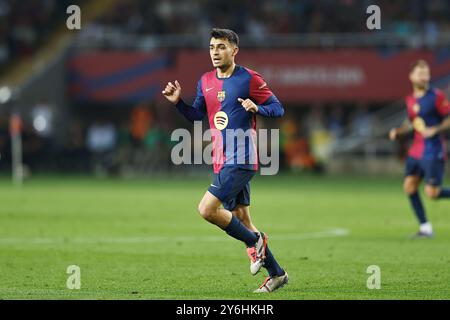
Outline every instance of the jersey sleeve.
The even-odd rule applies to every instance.
[[[258,106],[258,110],[257,114],[258,114],[265,117],[271,118],[275,118],[280,117],[284,115],[284,109],[282,105],[275,95],[271,95],[263,104],[259,105]]]
[[[181,98],[176,105],[176,107],[189,121],[202,120],[206,113],[206,104],[204,96],[202,91],[202,87],[201,80],[199,80],[197,86],[197,94],[192,106],[186,104]]]
[[[273,94],[271,90],[269,88],[267,84],[260,74],[256,72],[252,71],[251,73],[250,71],[251,76],[250,83],[250,90],[249,94],[250,98],[251,99],[257,104],[262,104],[268,100]]]
[[[447,98],[443,92],[439,90],[437,90],[436,93],[436,103],[435,105],[438,112],[442,117],[446,117],[450,115],[450,106],[449,102]]]
[[[193,108],[195,108],[204,113],[206,113],[206,103],[205,98],[203,94],[202,87],[202,83],[201,79],[200,79],[197,84],[197,94],[195,99],[193,103]]]

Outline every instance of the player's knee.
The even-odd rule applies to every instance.
[[[425,193],[428,198],[434,200],[438,198],[440,191],[441,190],[437,187],[433,186],[425,186]]]
[[[405,193],[409,195],[411,195],[417,192],[418,191],[418,187],[416,183],[409,181],[405,181],[403,187]]]
[[[215,209],[203,202],[200,202],[199,206],[198,207],[198,211],[202,218],[208,221],[211,221],[217,209]]]

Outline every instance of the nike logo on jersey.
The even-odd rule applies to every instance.
[[[220,188],[219,187],[213,184],[209,185],[216,188]]]
[[[267,84],[268,83],[264,83],[259,87],[257,88],[260,89],[264,88]]]
[[[212,88],[206,88],[206,92],[207,92],[213,89],[215,87],[210,87]]]

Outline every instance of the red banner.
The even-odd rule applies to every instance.
[[[371,49],[352,50],[346,49],[332,51],[316,50],[240,50],[235,62],[261,73],[273,91],[283,103],[316,102],[374,101],[386,102],[400,99],[410,91],[408,76],[410,63],[418,59],[424,59],[430,62],[434,84],[440,87],[447,87],[450,82],[450,55],[428,51],[403,51],[390,54]],[[70,65],[72,74],[71,91],[75,97],[79,94],[84,99],[112,98],[126,101],[128,99],[162,99],[160,92],[167,81],[179,80],[183,89],[183,96],[187,98],[194,95],[197,82],[203,73],[212,69],[208,49],[203,50],[183,50],[173,55],[162,52],[136,54],[135,52],[123,53],[117,59],[117,53],[112,52],[83,54],[75,57]],[[114,66],[114,70],[100,67],[107,62]],[[140,84],[139,86],[130,86],[130,82]]]

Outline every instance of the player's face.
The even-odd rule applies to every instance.
[[[211,38],[210,43],[210,55],[212,63],[215,68],[225,69],[231,65],[234,61],[234,57],[237,53],[238,49],[235,45],[231,44],[227,39],[221,39]]]
[[[417,66],[410,74],[410,80],[413,86],[420,89],[424,89],[427,88],[430,80],[430,71],[429,67],[425,66]]]

